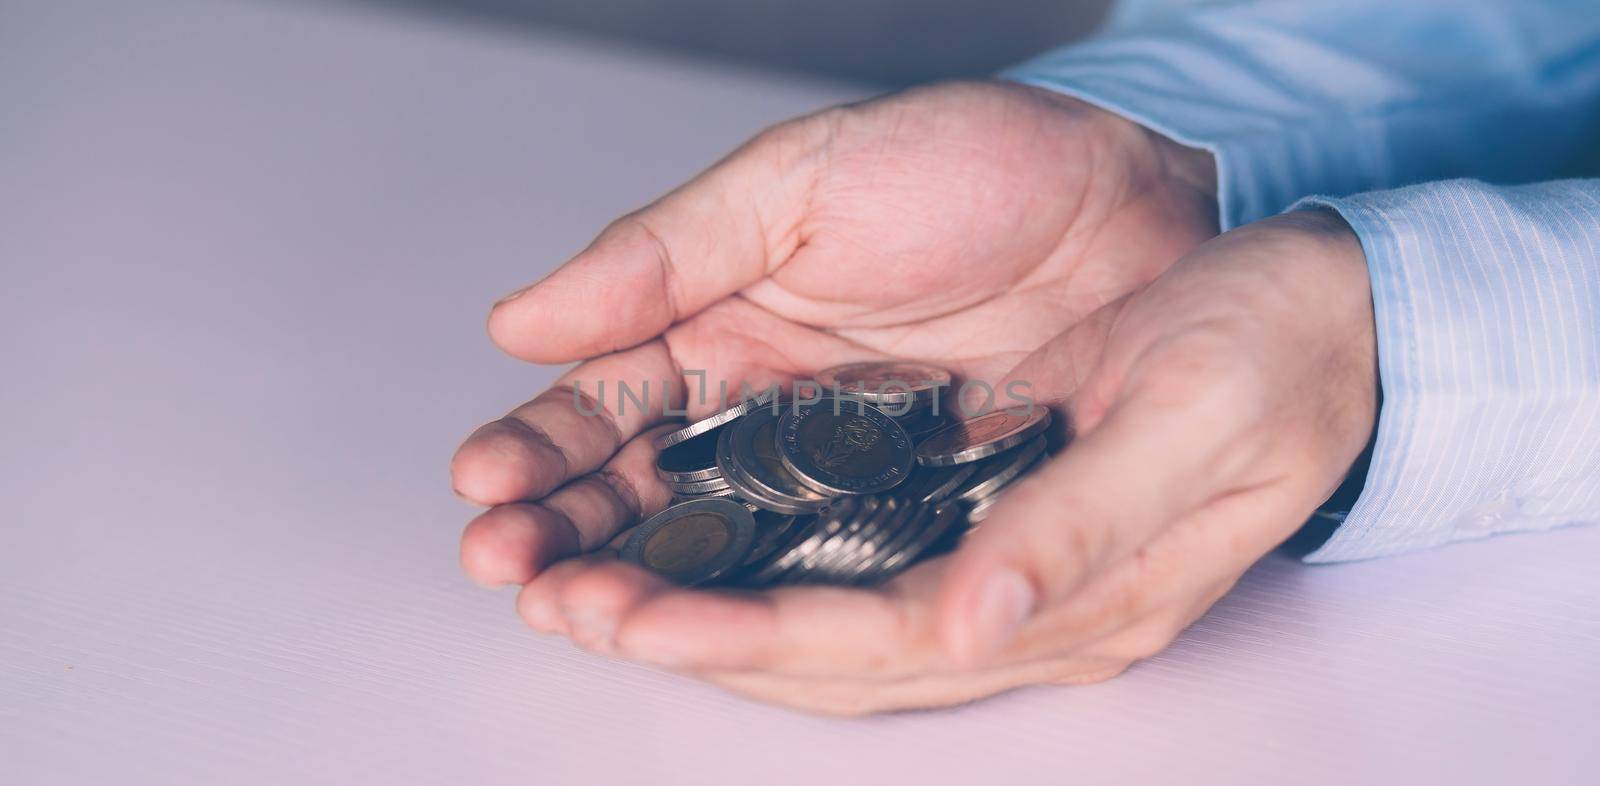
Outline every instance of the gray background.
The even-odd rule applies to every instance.
[[[981,76],[1088,32],[1105,16],[1111,0],[1004,0],[998,3],[969,0],[341,0],[386,6],[434,17],[529,31],[565,30],[778,68],[893,86],[946,77]]]

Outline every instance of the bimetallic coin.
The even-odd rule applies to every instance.
[[[948,466],[974,461],[994,455],[1021,444],[1043,432],[1051,420],[1050,410],[1040,405],[1032,405],[1023,413],[1015,413],[1009,410],[999,410],[952,424],[927,436],[916,447],[916,460],[924,466]]]
[[[901,413],[901,406],[910,405],[914,409],[929,402],[951,384],[951,375],[944,369],[927,364],[897,361],[865,361],[830,367],[817,373],[816,380],[830,394],[860,398],[870,404],[892,407],[892,412]]]
[[[719,476],[704,481],[682,482],[672,482],[668,484],[675,493],[690,495],[706,494],[724,490],[731,490],[730,484],[723,478]]]
[[[724,499],[699,499],[670,507],[641,524],[629,538],[621,553],[622,558],[652,570],[679,584],[691,586],[712,581],[743,562],[753,545],[755,523],[752,515],[743,505]]]
[[[769,410],[782,408],[781,399],[776,399],[769,393],[739,403],[711,416],[695,422],[675,431],[670,432],[657,438],[655,444],[657,448],[662,450],[712,430],[747,414],[764,408]]]
[[[742,492],[747,492],[750,499],[756,503],[772,502],[778,512],[795,513],[813,512],[825,506],[829,498],[806,486],[787,468],[778,453],[776,435],[779,418],[767,411],[758,411],[731,423],[718,447],[717,463],[724,476]]]
[[[825,495],[871,494],[889,490],[902,482],[909,476],[914,460],[909,437],[901,426],[879,410],[862,402],[824,397],[815,403],[790,408],[777,422],[777,451],[782,464],[803,484]]]
[[[787,514],[801,515],[813,512],[812,508],[793,504],[780,500],[763,496],[750,480],[736,469],[730,466],[728,470],[729,474],[725,476],[729,483],[734,497],[748,503],[758,509]]]
[[[996,457],[982,465],[954,495],[955,499],[971,504],[994,494],[1018,477],[1043,455],[1046,440],[1040,436],[1013,451]]]
[[[659,477],[669,483],[703,481],[718,477],[721,473],[716,464],[717,443],[721,433],[726,427],[715,428],[660,450],[656,460],[656,470]]]

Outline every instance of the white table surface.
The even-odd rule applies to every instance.
[[[596,658],[521,628],[509,592],[474,588],[456,570],[456,535],[471,512],[448,493],[445,462],[462,434],[542,387],[554,373],[498,356],[481,332],[489,299],[550,269],[609,219],[679,181],[763,124],[860,92],[588,43],[501,33],[368,9],[279,0],[0,0],[0,588],[0,784],[327,784],[1110,783],[1592,782],[1600,762],[1600,528],[1501,538],[1403,558],[1321,568],[1273,555],[1166,653],[1101,686],[1029,689],[956,710],[853,720],[820,719],[751,703],[662,672]]]

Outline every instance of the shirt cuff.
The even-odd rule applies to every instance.
[[[1360,496],[1332,537],[1305,560],[1329,562],[1381,556],[1500,533],[1600,521],[1600,253],[1600,181],[1568,181],[1516,188],[1497,188],[1470,181],[1452,181],[1337,199],[1313,196],[1293,207],[1337,210],[1360,237],[1370,273],[1383,400],[1370,465]]]

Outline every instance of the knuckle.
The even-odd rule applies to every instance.
[[[1062,516],[1055,525],[1044,532],[1049,542],[1036,544],[1030,551],[1037,555],[1044,555],[1052,563],[1047,566],[1046,575],[1038,576],[1047,586],[1060,583],[1063,578],[1086,576],[1101,562],[1110,545],[1110,518],[1096,512],[1091,505],[1067,507],[1082,512],[1071,519]]]
[[[512,415],[494,422],[492,433],[498,435],[493,444],[499,450],[509,454],[537,455],[555,457],[560,463],[560,472],[563,476],[572,465],[572,458],[559,442],[555,440],[545,428],[529,418]]]
[[[644,509],[642,498],[636,485],[631,479],[614,469],[607,468],[599,471],[589,477],[620,510],[622,521],[632,521],[643,515]]]

